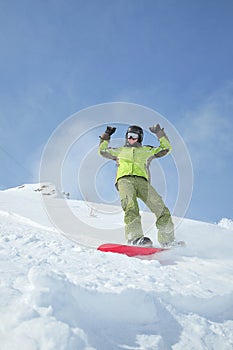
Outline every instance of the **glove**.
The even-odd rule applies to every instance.
[[[157,138],[159,139],[165,136],[168,140],[166,133],[164,132],[164,128],[161,129],[160,125],[158,124],[156,125],[155,125],[149,128],[149,129],[152,133],[156,134]]]
[[[107,126],[105,133],[109,134],[111,136],[114,132],[115,134],[116,128],[116,127]]]
[[[116,127],[107,126],[107,127],[104,133],[100,136],[101,140],[105,140],[109,141],[112,134],[116,131]]]

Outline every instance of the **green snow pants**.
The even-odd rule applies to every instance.
[[[124,212],[125,233],[127,241],[130,241],[143,236],[143,232],[141,222],[141,218],[137,198],[140,198],[155,215],[157,219],[156,222],[156,226],[158,230],[158,239],[159,243],[168,243],[174,240],[174,227],[169,209],[165,205],[162,198],[145,178],[136,176],[126,176],[118,179],[117,185],[121,201],[122,208]]]

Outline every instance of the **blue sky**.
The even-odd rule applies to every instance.
[[[232,42],[233,30],[233,2],[229,0],[199,0],[195,1],[179,0],[86,0],[55,0],[25,1],[1,0],[0,5],[0,158],[1,165],[0,184],[2,189],[16,186],[25,183],[35,181],[35,174],[42,150],[53,131],[71,115],[87,107],[106,102],[122,101],[144,105],[157,111],[170,121],[184,138],[192,159],[195,179],[193,195],[187,217],[200,220],[215,222],[224,217],[233,218],[232,183],[233,113],[233,46]],[[140,125],[140,119],[134,122]]]

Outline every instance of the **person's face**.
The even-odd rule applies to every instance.
[[[128,133],[127,138],[130,145],[132,145],[136,143],[137,141],[138,143],[138,138],[139,138],[137,134],[135,133]]]

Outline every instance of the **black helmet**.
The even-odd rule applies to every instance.
[[[127,139],[128,133],[136,133],[138,136],[138,142],[140,142],[140,144],[143,140],[143,130],[140,126],[132,125],[133,126],[129,126],[127,130],[126,135],[125,135]]]

